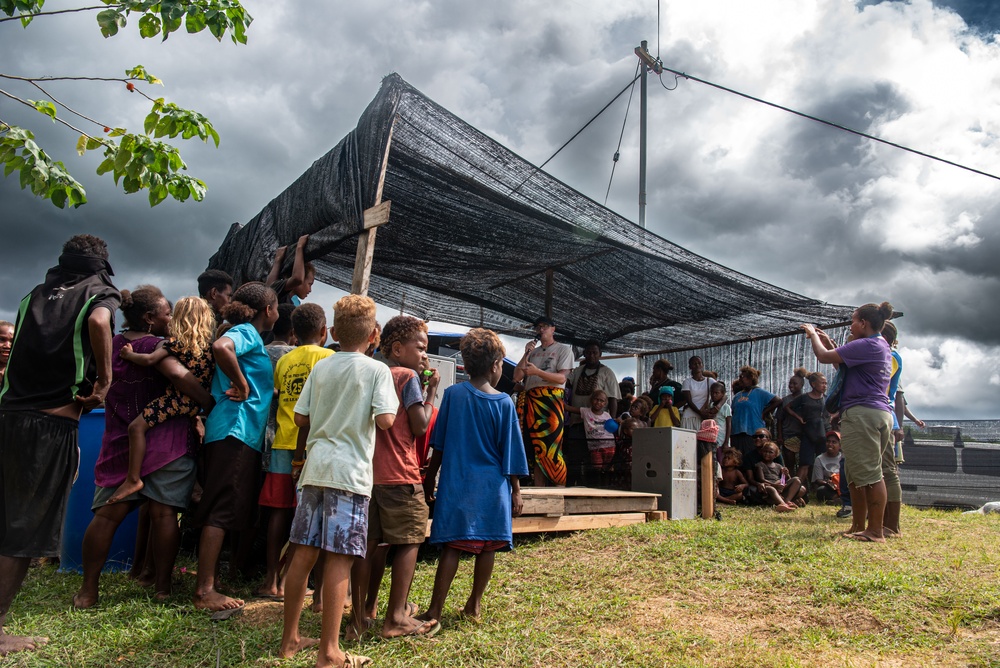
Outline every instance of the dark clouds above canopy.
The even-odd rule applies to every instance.
[[[364,3],[248,3],[255,20],[245,48],[199,35],[174,34],[166,43],[139,40],[131,24],[115,39],[101,39],[91,14],[38,19],[26,31],[13,22],[0,25],[0,59],[5,73],[118,75],[140,62],[166,83],[152,92],[209,115],[222,136],[221,148],[182,145],[191,173],[209,182],[208,198],[200,205],[166,202],[149,211],[143,196],[125,196],[93,173],[98,160],[74,155],[75,135],[2,98],[0,119],[33,123],[46,148],[85,183],[91,202],[79,210],[62,212],[18,189],[16,180],[0,179],[0,317],[10,318],[19,299],[54,261],[64,239],[83,230],[107,237],[120,285],[155,282],[173,298],[194,292],[195,278],[234,221],[246,222],[349,131],[387,72],[397,71],[430,97],[531,162],[540,164],[631,78],[636,66],[632,50],[643,38],[673,67],[801,110],[833,115],[886,138],[996,173],[1000,171],[995,81],[1000,75],[994,2],[949,2],[958,13],[926,0],[865,5],[826,0],[808,6],[782,0],[748,3],[662,1],[659,41],[655,6],[585,1],[568,9],[556,3],[372,2]],[[809,126],[809,122],[683,80],[671,93],[650,81],[649,230],[739,272],[830,303],[853,304],[889,298],[907,316],[901,323],[905,341],[918,342],[942,356],[975,354],[988,405],[1000,405],[1000,319],[995,308],[998,188],[995,181]],[[545,169],[597,202],[604,198],[624,113],[624,97]],[[139,127],[148,107],[119,87],[59,83],[52,93],[103,122]],[[972,391],[940,370],[921,371],[922,349],[910,351],[910,402],[923,400],[918,385],[930,386],[927,405],[976,406]],[[634,102],[607,206],[630,219],[636,219],[637,108]],[[641,301],[644,295],[623,286],[622,299]],[[36,100],[37,90],[17,93]]]

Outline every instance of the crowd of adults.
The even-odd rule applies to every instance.
[[[631,481],[631,440],[635,429],[647,427],[678,427],[698,432],[698,439],[714,441],[719,462],[730,448],[742,479],[739,491],[723,486],[716,497],[718,501],[770,504],[783,511],[805,504],[810,497],[841,506],[837,516],[853,518],[845,537],[866,542],[880,542],[899,533],[901,493],[897,466],[902,460],[903,419],[907,416],[922,427],[923,423],[909,413],[899,381],[902,369],[890,303],[864,305],[853,312],[849,340],[838,346],[827,333],[807,323],[801,329],[810,340],[818,362],[838,368],[832,386],[824,374],[796,368],[788,383],[788,394],[782,397],[759,387],[761,371],[747,364],[739,369],[737,378],[727,387],[716,372],[705,370],[702,358],[693,355],[688,362],[690,376],[681,383],[670,377],[674,366],[666,358],[654,362],[646,391],[638,392],[634,378],[626,377],[620,383],[611,369],[601,363],[601,343],[592,340],[582,347],[582,360],[577,367],[571,345],[557,342],[555,322],[547,316],[534,321],[535,339],[529,342],[514,372],[526,448],[536,485],[582,484],[628,489]],[[773,467],[777,480],[770,480],[767,471]],[[773,446],[774,465],[766,453]]]

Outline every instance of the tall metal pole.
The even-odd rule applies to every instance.
[[[647,129],[647,68],[644,62],[641,66],[640,93],[640,137],[639,170],[639,225],[645,229],[646,189],[646,159]],[[647,53],[647,40],[642,40],[640,47],[643,53]]]
[[[639,225],[645,229],[646,189],[646,185],[647,105],[647,77],[649,69],[658,74],[663,72],[662,65],[659,60],[650,55],[647,48],[647,40],[642,40],[640,46],[635,48],[634,52],[641,62],[640,111],[640,152],[639,175]]]

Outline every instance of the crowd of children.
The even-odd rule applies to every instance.
[[[474,582],[461,614],[478,618],[497,552],[512,549],[512,519],[522,512],[520,481],[538,471],[538,458],[526,456],[524,429],[511,396],[498,391],[505,351],[498,334],[479,327],[468,332],[459,344],[468,381],[447,388],[436,409],[441,375],[429,365],[427,323],[402,314],[379,326],[373,300],[352,294],[337,301],[330,329],[322,306],[305,302],[316,273],[303,258],[304,236],[296,244],[291,277],[272,283],[246,282],[234,292],[217,283],[197,297],[182,298],[171,310],[162,293],[148,285],[120,296],[128,331],[113,339],[117,368],[179,365],[169,384],[127,414],[127,469],[123,476],[97,475],[95,518],[120,518],[144,495],[153,501],[169,480],[147,477],[161,453],[147,447],[151,432],[180,417],[194,424],[203,412],[195,524],[200,528],[195,606],[223,619],[241,610],[245,602],[218,591],[218,566],[227,533],[238,536],[255,529],[260,509],[266,509],[266,573],[256,595],[285,603],[280,655],[287,657],[318,644],[317,665],[367,665],[371,660],[344,652],[339,643],[346,602],[352,603],[345,639],[358,640],[378,631],[382,638],[431,637],[440,630],[444,606],[462,554],[474,555]],[[631,377],[610,390],[597,344],[590,344],[580,373],[565,373],[569,352],[555,347],[551,319],[536,321],[541,347],[527,345],[522,375],[546,381],[539,396],[561,398],[564,387],[580,395],[565,408],[582,425],[589,468],[600,473],[600,486],[630,488],[631,442],[636,428],[680,427],[697,431],[699,447],[719,460],[712,493],[719,504],[763,504],[788,513],[805,505],[811,491],[819,501],[834,502],[844,494],[841,435],[826,403],[827,379],[820,373],[796,369],[783,399],[757,387],[760,371],[743,366],[729,402],[726,385],[695,356],[688,361],[692,377],[682,384],[670,379],[670,361],[655,362],[648,391],[639,394]],[[433,507],[429,542],[441,548],[431,599],[423,611],[409,599],[420,545],[424,544]],[[314,583],[313,609],[323,614],[320,639],[301,636],[299,622],[310,579]],[[73,603],[80,608],[96,604],[100,561],[86,558],[84,584]],[[389,593],[379,625],[379,594],[385,569],[390,569]],[[557,450],[544,474],[549,479],[565,467]],[[165,583],[157,582],[157,596],[169,594],[169,572]],[[162,498],[168,511],[186,502]],[[114,382],[133,382],[125,371]],[[107,420],[123,419],[110,409]],[[332,336],[338,352],[325,345]]]

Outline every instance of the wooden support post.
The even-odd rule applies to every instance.
[[[369,285],[377,230],[379,226],[388,222],[389,214],[389,202],[382,203],[382,198],[388,157],[391,144],[393,128],[390,128],[383,157],[374,206],[364,211],[363,232],[359,235],[351,289],[352,294],[367,296]]]
[[[711,519],[714,515],[714,481],[713,458],[710,452],[701,458],[700,472],[701,476],[701,491],[702,519]]]

